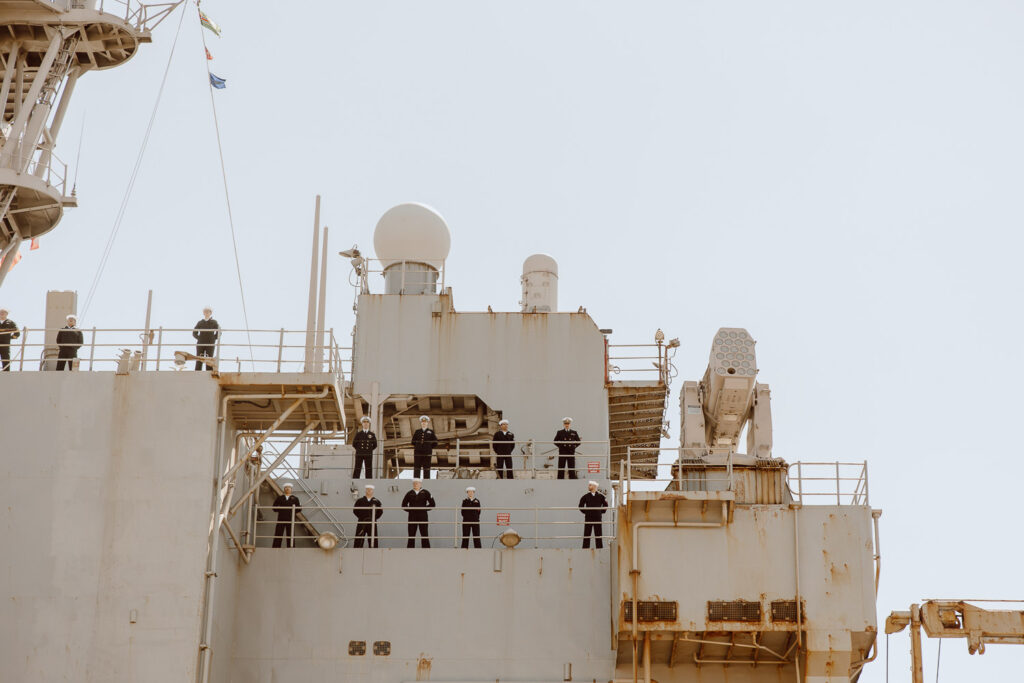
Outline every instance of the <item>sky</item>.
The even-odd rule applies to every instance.
[[[775,454],[787,460],[869,462],[871,506],[882,509],[879,619],[922,598],[1024,598],[1019,502],[1024,466],[1019,436],[1005,443],[989,431],[1020,428],[1024,376],[1021,267],[1024,170],[1024,5],[1010,1],[776,2],[693,0],[614,2],[234,2],[206,0],[202,7],[224,29],[221,38],[205,33],[213,70],[228,86],[215,95],[250,328],[304,328],[314,196],[321,194],[332,253],[355,244],[370,252],[376,219],[395,203],[420,200],[444,214],[453,234],[446,275],[458,310],[517,310],[521,262],[535,251],[558,260],[560,310],[584,306],[615,343],[648,343],[658,327],[680,340],[675,388],[702,375],[718,327],[744,327],[756,338],[759,380],[772,386]],[[20,325],[41,327],[47,289],[78,290],[82,327],[143,327],[147,290],[154,290],[153,325],[190,327],[209,303],[224,328],[244,328],[200,30],[192,5],[169,62],[179,16],[169,17],[130,63],[81,78],[59,141],[58,155],[74,163],[79,205],[15,267],[0,291],[0,301]],[[965,642],[949,641],[943,650],[939,680],[1020,681],[1024,648],[992,645],[984,656],[968,656]],[[90,307],[81,310],[121,203],[168,63],[168,79],[120,230]],[[345,337],[353,323],[347,261],[330,257],[327,325]],[[908,680],[908,635],[891,636],[890,680]],[[860,680],[886,681],[884,646]],[[926,641],[926,679],[935,677],[936,641]]]

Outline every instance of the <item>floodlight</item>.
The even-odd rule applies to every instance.
[[[515,548],[522,540],[519,534],[513,529],[509,529],[501,534],[500,539],[501,543],[508,548]]]
[[[317,545],[325,551],[330,551],[337,547],[339,540],[337,536],[330,532],[321,533],[317,538]]]

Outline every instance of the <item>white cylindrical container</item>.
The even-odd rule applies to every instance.
[[[521,312],[557,312],[557,299],[558,269],[556,261],[550,256],[546,254],[535,254],[530,256],[524,261],[521,279],[522,289]]]

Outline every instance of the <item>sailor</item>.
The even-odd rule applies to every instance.
[[[480,531],[480,523],[481,505],[480,500],[475,497],[476,488],[472,486],[465,488],[466,496],[461,505],[462,529],[462,539],[461,548],[468,548],[470,537],[472,535],[475,548],[481,548]]]
[[[575,467],[575,450],[581,442],[580,435],[570,427],[573,421],[571,417],[563,417],[563,428],[556,433],[554,441],[558,448],[559,455],[557,463],[558,472],[557,479],[565,479],[565,473],[568,472],[568,479],[577,479]]]
[[[82,333],[76,326],[77,320],[75,315],[68,315],[66,318],[67,325],[59,331],[56,338],[56,342],[58,346],[58,358],[56,368],[59,371],[65,370],[72,371],[73,360],[77,357],[78,349],[83,345],[84,341]]]
[[[292,494],[292,484],[288,483],[283,486],[283,493],[274,500],[273,506],[277,511],[277,522],[274,535],[273,548],[279,548],[283,538],[286,542],[286,547],[294,548],[294,525],[297,514],[301,512],[298,498]]]
[[[371,422],[369,417],[363,416],[360,421],[361,423],[361,429],[357,432],[353,441],[353,445],[355,450],[355,465],[353,473],[353,479],[358,479],[360,476],[360,472],[365,466],[365,472],[366,478],[372,478],[372,472],[371,470],[373,453],[377,447],[377,440],[376,436],[370,429]]]
[[[430,479],[432,453],[438,442],[435,432],[430,427],[430,418],[424,415],[419,418],[420,428],[415,431],[412,437],[412,444],[414,448],[414,477],[421,477],[425,479]]]
[[[415,548],[415,536],[418,528],[421,539],[421,548],[430,548],[428,525],[428,510],[437,506],[429,491],[422,488],[422,480],[418,478],[413,478],[413,489],[406,494],[402,502],[402,507],[408,514],[408,537],[407,548]]]
[[[203,318],[196,323],[192,334],[197,341],[196,356],[203,357],[214,357],[215,346],[220,337],[220,328],[218,322],[212,318],[212,309],[209,305],[203,308]],[[206,370],[213,370],[212,366],[197,360],[195,370],[202,370],[205,364]]]
[[[383,513],[381,501],[374,496],[375,487],[371,484],[367,484],[364,488],[365,492],[365,497],[360,498],[355,502],[353,511],[359,522],[356,527],[354,547],[359,548],[363,547],[363,537],[369,537],[368,546],[372,548],[378,548],[378,537],[377,522]]]
[[[515,435],[509,429],[509,421],[503,418],[499,423],[499,431],[494,434],[492,440],[492,446],[494,453],[498,456],[496,459],[496,468],[500,479],[513,479],[513,467],[511,455],[513,453],[515,445]]]
[[[602,536],[602,525],[601,520],[608,507],[606,497],[597,490],[598,484],[594,481],[588,481],[588,492],[582,496],[579,502],[579,508],[585,519],[582,548],[590,548],[590,533],[597,539],[595,546],[599,549],[603,547]]]
[[[17,339],[20,335],[17,325],[14,321],[8,318],[9,310],[0,307],[0,366],[2,366],[2,371],[10,371],[10,346],[12,339]]]

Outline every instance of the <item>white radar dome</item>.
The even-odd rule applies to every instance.
[[[547,254],[540,253],[529,256],[524,262],[522,271],[524,275],[533,272],[545,272],[557,275],[558,271],[557,263],[554,258]]]
[[[438,212],[430,207],[419,203],[404,203],[389,209],[379,220],[374,231],[374,246],[376,257],[382,261],[385,268],[397,262],[406,261],[427,264],[437,269],[441,268],[450,251],[451,241],[451,234],[446,222]]]

